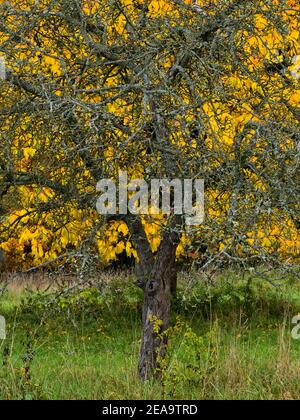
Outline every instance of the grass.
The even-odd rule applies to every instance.
[[[300,342],[291,338],[291,318],[300,311],[299,286],[292,278],[275,286],[252,277],[228,272],[218,276],[209,284],[198,274],[182,274],[178,296],[174,303],[173,321],[169,333],[170,344],[167,359],[162,365],[161,379],[143,384],[138,382],[136,376],[140,331],[140,316],[141,294],[133,285],[133,277],[121,274],[115,280],[108,276],[92,287],[64,295],[54,296],[53,292],[29,291],[11,281],[12,286],[0,299],[0,313],[7,318],[8,339],[0,343],[0,399],[285,399],[300,399]],[[190,286],[191,277],[196,285]]]

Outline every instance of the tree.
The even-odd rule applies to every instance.
[[[205,2],[150,0],[104,0],[100,2],[79,0],[1,1],[0,34],[0,51],[7,61],[6,80],[0,84],[1,108],[0,193],[4,215],[2,233],[3,248],[19,259],[31,255],[34,263],[63,259],[69,245],[81,255],[88,245],[98,244],[101,253],[109,259],[124,251],[136,257],[137,284],[144,290],[143,332],[139,363],[139,378],[147,380],[159,367],[159,356],[163,357],[167,343],[164,333],[169,325],[172,292],[176,290],[176,258],[186,244],[194,243],[198,249],[205,249],[207,262],[222,265],[226,259],[244,265],[262,262],[289,266],[296,265],[299,254],[299,85],[298,78],[299,6],[296,1],[220,0]],[[119,172],[126,170],[132,178],[157,179],[206,179],[206,220],[203,225],[186,229],[184,218],[175,214],[102,218],[95,211],[97,181],[104,178],[117,179]]]

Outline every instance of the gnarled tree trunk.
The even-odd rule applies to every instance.
[[[140,379],[145,380],[150,379],[154,374],[159,372],[159,360],[164,357],[167,343],[167,337],[162,334],[169,326],[172,294],[176,289],[177,272],[176,265],[176,251],[178,243],[178,234],[167,232],[164,235],[160,248],[148,277],[147,281],[144,285],[143,322],[143,328],[142,341],[139,356],[139,363],[138,370]]]

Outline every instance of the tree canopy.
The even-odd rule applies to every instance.
[[[117,178],[119,171],[126,170],[131,178],[204,178],[206,185],[206,222],[188,233],[181,227],[181,242],[177,250],[177,258],[190,247],[201,248],[204,244],[211,261],[262,259],[270,258],[275,261],[296,262],[299,255],[299,55],[299,6],[297,1],[222,0],[195,2],[153,0],[51,1],[12,0],[0,2],[0,52],[6,63],[6,80],[0,83],[1,107],[0,189],[2,218],[2,248],[8,253],[12,266],[30,267],[72,255],[86,247],[97,248],[102,262],[107,263],[123,253],[138,258],[138,253],[127,220],[106,220],[95,212],[96,184],[101,178]],[[153,253],[159,249],[164,217],[147,217],[143,222]]]

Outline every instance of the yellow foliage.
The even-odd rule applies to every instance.
[[[279,96],[287,100],[290,105],[299,107],[300,91],[294,84],[300,79],[299,30],[299,1],[289,0],[283,18],[286,23],[286,36],[280,31],[274,29],[263,12],[268,9],[264,2],[259,2],[261,11],[254,14],[252,29],[239,31],[236,36],[237,45],[248,55],[248,60],[242,64],[248,68],[246,73],[231,68],[219,76],[226,91],[232,92],[234,99],[226,101],[217,97],[209,97],[202,105],[200,112],[204,115],[208,133],[206,145],[212,152],[223,151],[227,159],[233,156],[236,137],[242,132],[248,122],[261,122],[268,119],[270,113],[269,104],[261,105],[259,118],[256,111],[258,97],[272,97],[275,103]],[[56,195],[50,188],[19,187],[21,209],[10,214],[4,224],[15,226],[14,237],[2,242],[1,247],[19,264],[22,260],[25,266],[38,265],[76,248],[96,224],[97,216],[94,211],[82,211],[70,205],[63,220],[57,220],[55,209],[39,219],[32,210],[34,201],[45,203]],[[256,243],[270,251],[275,250],[285,258],[299,254],[300,242],[299,234],[290,220],[285,220],[285,229],[281,230],[275,220],[270,227],[253,226],[253,232],[248,233],[249,244],[254,250]],[[139,258],[132,243],[128,226],[123,222],[108,223],[97,233],[96,244],[101,260],[106,264],[115,260],[125,252],[128,257]],[[58,79],[63,73],[63,66],[49,36],[46,36],[42,46],[35,51],[29,51],[28,46],[20,40],[18,58],[25,65],[24,70],[29,74],[44,73]],[[15,137],[12,150],[17,163],[15,169],[19,171],[28,169],[38,153],[38,126],[34,134],[30,134],[30,117],[24,117],[22,123],[15,130]],[[83,11],[88,17],[101,16],[108,27],[108,42],[117,44],[119,39],[128,39],[130,34],[125,14],[121,11],[113,15],[109,14],[109,8],[102,7],[101,2],[92,2],[83,0]],[[290,54],[293,62],[289,69],[292,79],[291,86],[284,89],[274,75],[271,81],[269,76],[259,84],[255,76],[255,71],[263,69],[266,62],[280,63],[283,58],[281,52],[288,43],[290,47]],[[131,103],[115,96],[115,89],[105,95],[106,111],[116,117],[120,123],[133,128],[140,128],[140,116],[134,115]],[[209,203],[215,203],[207,209],[208,215],[221,225],[229,209],[230,194],[222,194],[218,191],[208,191]],[[162,216],[153,216],[148,219],[143,219],[144,228],[153,253],[157,252],[161,242]],[[175,19],[179,16],[173,3],[168,0],[149,0],[148,14],[149,18],[158,19],[168,15]],[[188,145],[181,126],[191,123],[195,117],[187,112],[185,116],[175,115],[173,123],[176,128],[172,143],[177,145],[183,152]],[[126,166],[126,160],[123,155],[116,159],[116,145],[120,133],[116,131],[113,140],[109,139],[103,146],[103,153],[108,166],[117,160]],[[134,23],[138,16],[138,6],[143,4],[144,0],[119,0]],[[262,181],[248,169],[243,173],[252,182],[256,189],[263,192],[265,187]],[[177,258],[181,257],[192,241],[187,235],[183,235],[182,240],[177,250]],[[164,70],[169,69],[174,62],[174,56],[162,54],[159,65]],[[137,178],[143,175],[145,167],[138,161],[134,167],[127,168],[130,174]],[[96,104],[100,101],[98,95],[90,96],[82,94],[82,100]],[[108,87],[118,87],[119,77],[115,74],[110,76]],[[35,0],[17,3],[22,10],[29,10]],[[74,64],[70,52],[66,50],[63,54],[70,67]],[[224,250],[231,238],[223,238],[218,247],[220,251]],[[46,22],[42,22],[39,29],[40,33],[46,35],[48,30]],[[121,165],[114,165],[110,173],[116,177]],[[64,179],[66,168],[59,168],[55,175],[59,175]],[[86,53],[79,48],[80,59],[84,61]],[[61,36],[70,34],[62,24]],[[188,106],[187,96],[183,92],[181,100]],[[204,0],[198,2],[199,7],[208,3]],[[82,162],[76,162],[78,169],[83,167]],[[195,141],[192,146],[197,154],[197,145]],[[101,69],[95,75],[102,79]],[[59,87],[55,93],[59,96],[61,92]],[[57,140],[62,136],[58,129]],[[43,139],[46,145],[49,139]],[[185,1],[191,5],[192,0]],[[290,147],[287,141],[285,147]]]

